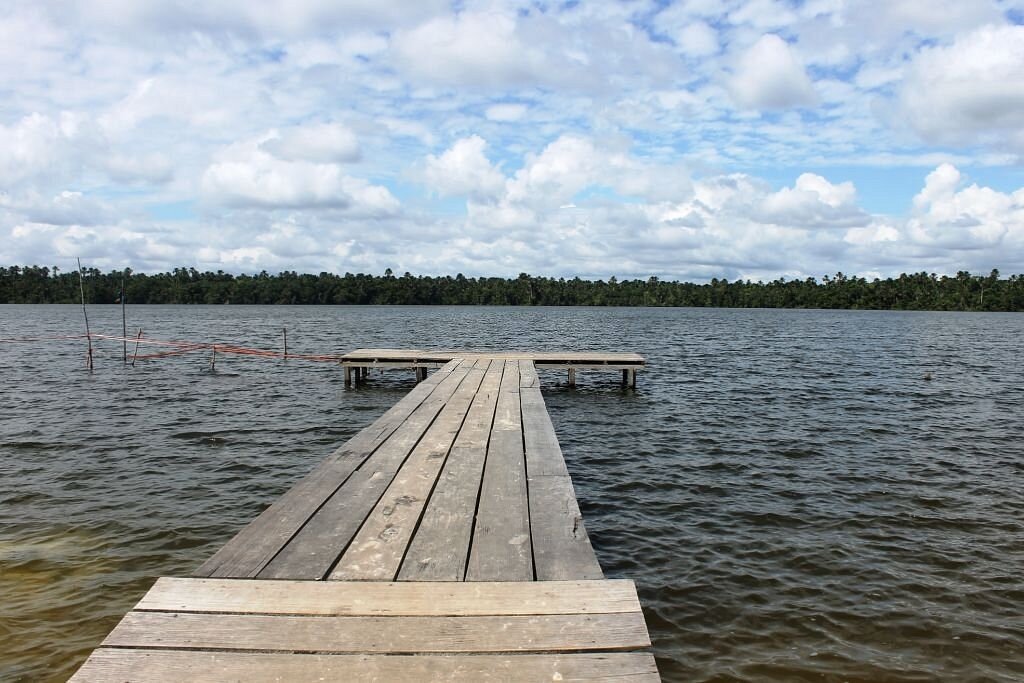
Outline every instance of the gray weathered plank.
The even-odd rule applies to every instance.
[[[531,581],[534,577],[529,521],[529,508],[522,436],[522,427],[519,396],[519,372],[518,361],[506,361],[500,388],[485,466],[466,576],[466,581]]]
[[[261,578],[287,578],[320,579],[324,578],[357,531],[368,513],[376,504],[402,464],[468,373],[468,368],[461,364],[443,378],[429,395],[394,432],[334,493],[264,568],[256,575]]]
[[[531,361],[520,361],[520,390],[530,509],[530,519],[536,580],[599,579],[603,574],[587,534],[564,459],[540,390],[537,374]]]
[[[358,532],[330,574],[330,580],[367,580],[390,581],[395,579],[422,512],[479,388],[490,361],[478,360],[402,466],[382,497],[366,518]]]
[[[529,681],[547,680],[582,681],[653,682],[659,679],[653,655],[647,653],[529,654],[499,655],[335,655],[226,652],[103,648],[96,651],[71,680],[77,683],[100,681],[146,681],[157,683],[186,680],[199,683],[233,680],[255,683],[319,683],[326,680],[419,681]]]
[[[642,613],[450,617],[323,617],[152,612],[130,612],[103,641],[104,646],[190,649],[219,649],[337,653],[455,653],[575,651],[598,650],[632,650],[651,647]]]
[[[379,446],[393,434],[412,413],[416,411],[444,379],[459,365],[459,361],[452,361],[426,381],[417,386],[377,420],[342,446],[244,528],[193,573],[197,576],[252,577],[258,574],[274,556],[317,510]]]
[[[530,366],[523,374],[525,381],[534,383],[520,388],[521,407],[526,461],[526,467],[530,476],[549,475],[568,475],[562,452],[543,399],[535,370]]]
[[[505,362],[496,360],[491,362],[431,497],[402,565],[398,578],[404,581],[460,581],[464,578],[478,495],[480,490],[484,461]]]
[[[566,475],[529,477],[530,519],[536,577],[538,581],[584,579],[603,579],[603,572],[591,545],[578,505],[570,477]]]
[[[641,610],[634,583],[625,579],[609,579],[597,581],[425,582],[361,582],[176,578],[164,577],[157,580],[153,587],[135,606],[136,610],[156,611],[373,616],[465,616],[635,612]]]

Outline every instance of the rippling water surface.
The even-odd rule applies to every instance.
[[[1015,681],[1024,675],[1024,315],[994,314],[666,309],[130,306],[128,324],[154,338],[228,342],[279,350],[284,327],[295,353],[336,353],[359,347],[621,350],[640,352],[650,361],[635,393],[621,390],[613,374],[581,373],[577,389],[564,387],[562,374],[542,374],[548,403],[596,550],[608,576],[636,579],[664,679],[704,681]],[[340,369],[328,364],[220,356],[213,374],[203,353],[122,365],[119,343],[102,344],[93,374],[84,370],[84,342],[0,345],[0,680],[61,680],[67,677],[159,575],[187,574],[333,449],[381,414],[412,386],[412,373],[394,372],[355,390],[344,389]],[[75,334],[83,328],[79,307],[0,306],[0,338]],[[120,308],[90,307],[93,331],[119,333]]]

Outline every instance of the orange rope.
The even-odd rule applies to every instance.
[[[229,344],[163,340],[144,338],[138,339],[134,337],[128,338],[115,335],[91,334],[92,338],[105,341],[135,341],[141,344],[170,347],[175,350],[135,356],[139,359],[155,358],[173,355],[178,355],[194,351],[212,349],[219,353],[224,353],[281,359],[285,358],[318,362],[340,362],[344,356],[329,354],[298,354],[289,352],[286,357],[283,352],[271,350],[252,348]]]

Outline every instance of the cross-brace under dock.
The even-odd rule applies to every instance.
[[[542,397],[536,367],[540,362],[577,361],[574,353],[540,359],[510,354],[474,354],[450,359],[377,420],[337,450],[219,550],[189,578],[161,578],[104,641],[72,679],[77,681],[172,680],[212,681],[229,680],[659,680],[633,581],[605,579],[587,535],[563,457]]]
[[[456,358],[468,361],[482,359],[531,361],[536,369],[567,369],[569,386],[575,386],[577,370],[622,370],[622,385],[635,389],[637,372],[645,367],[644,357],[634,353],[578,352],[508,352],[436,351],[385,349],[358,349],[342,355],[341,362],[344,369],[345,386],[352,386],[354,372],[356,381],[364,380],[371,369],[409,368],[415,370],[418,382],[426,378],[428,369],[441,367]]]

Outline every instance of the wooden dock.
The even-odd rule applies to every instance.
[[[73,681],[536,680],[659,680],[633,581],[605,579],[588,537],[563,457],[541,394],[536,365],[595,361],[601,354],[473,354],[449,359],[376,421],[337,450],[247,526],[187,578],[161,578],[74,675]],[[445,355],[399,351],[375,360],[440,364]],[[644,361],[631,353],[628,359],[634,372]]]
[[[622,370],[622,384],[635,389],[637,372],[645,367],[645,358],[634,353],[582,352],[527,352],[433,351],[398,349],[357,349],[342,356],[341,363],[344,369],[345,386],[352,386],[354,374],[356,380],[364,380],[371,369],[409,368],[415,370],[417,379],[421,381],[426,378],[428,369],[441,367],[456,358],[468,361],[482,359],[531,361],[536,369],[565,369],[568,373],[568,385],[575,385],[577,370]]]

